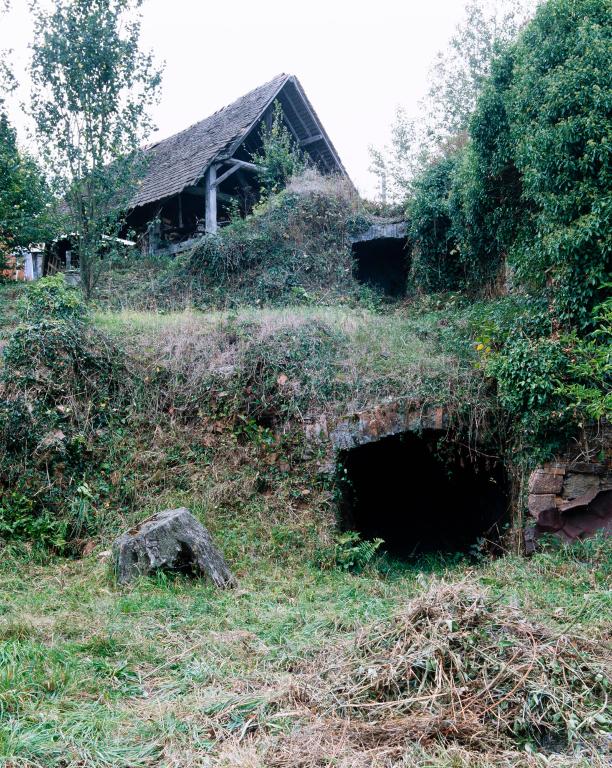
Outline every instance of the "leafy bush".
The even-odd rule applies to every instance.
[[[459,287],[461,272],[458,257],[457,245],[453,230],[449,199],[453,182],[456,158],[451,156],[439,160],[428,167],[416,181],[414,187],[414,194],[408,209],[408,215],[411,223],[410,236],[413,243],[411,277],[418,289],[427,292],[454,290]]]
[[[548,287],[555,313],[562,323],[586,326],[595,303],[602,298],[601,289],[609,270],[612,253],[612,123],[610,119],[612,96],[609,86],[609,73],[612,66],[612,31],[609,0],[550,0],[540,6],[533,20],[524,30],[515,49],[512,82],[506,99],[515,164],[521,175],[524,201],[530,212],[532,223],[526,236],[518,239],[513,254],[518,276],[537,291]]]
[[[492,313],[473,329],[480,366],[497,383],[499,401],[514,425],[514,439],[534,456],[547,456],[564,445],[569,436],[610,414],[610,333],[609,304],[601,302],[611,285],[605,283],[612,254],[612,206],[610,197],[612,157],[611,99],[607,79],[612,62],[609,0],[547,0],[515,41],[497,54],[470,123],[467,145],[459,140],[419,175],[409,207],[414,245],[413,278],[417,287],[426,291],[485,288],[494,285],[506,262],[510,266],[512,282],[524,295],[493,305]],[[509,314],[493,316],[501,309]]]
[[[612,297],[595,308],[593,315],[594,330],[583,339],[574,333],[563,340],[570,352],[568,367],[568,378],[560,383],[558,391],[567,401],[566,410],[580,422],[584,423],[589,421],[605,419],[612,422]]]
[[[77,321],[86,319],[87,308],[80,291],[68,285],[63,274],[59,273],[53,276],[42,278],[30,284],[26,293],[19,303],[18,308],[21,319],[26,322],[33,323],[48,319]]]
[[[608,0],[549,0],[541,5],[516,42],[497,55],[471,121],[467,146],[459,140],[417,178],[409,210],[415,253],[413,275],[418,288],[429,291],[484,287],[493,282],[507,259],[519,284],[534,293],[547,293],[558,326],[587,328],[593,306],[603,298],[601,288],[609,271],[612,252],[612,204],[609,192],[612,181],[612,125],[609,117],[612,105],[607,79],[612,63],[610,9]]]
[[[329,301],[331,297],[347,296],[356,290],[357,285],[352,275],[352,258],[347,243],[347,221],[353,210],[354,202],[346,188],[330,183],[311,173],[305,188],[298,191],[291,186],[286,191],[274,196],[257,208],[252,216],[236,220],[216,235],[205,237],[185,260],[176,264],[171,279],[183,289],[188,285],[192,301],[198,306],[273,305]],[[160,283],[160,295],[166,291]]]
[[[113,422],[121,414],[126,392],[125,374],[120,353],[111,342],[84,322],[83,307],[79,294],[67,288],[61,278],[50,278],[30,286],[22,306],[24,315],[37,321],[19,326],[11,336],[3,352],[4,364],[0,376],[0,535],[33,538],[60,548],[68,541],[89,532],[83,523],[82,491],[86,477],[96,476],[99,458]]]
[[[252,156],[253,162],[264,168],[260,175],[264,197],[277,193],[285,187],[291,177],[296,176],[303,172],[306,166],[306,160],[304,156],[285,123],[281,104],[277,100],[274,104],[274,111],[270,128],[264,125],[261,130],[262,149]]]
[[[524,222],[521,177],[513,161],[514,148],[510,135],[510,127],[506,104],[507,94],[512,82],[513,70],[513,50],[511,47],[498,54],[492,63],[491,74],[477,103],[475,112],[470,122],[470,141],[461,158],[451,194],[454,230],[464,259],[469,268],[472,281],[491,282],[499,272]]]
[[[550,329],[551,319],[532,299],[502,303],[510,306],[506,316],[498,310],[494,317],[480,318],[480,329],[477,333],[476,349],[485,372],[496,380],[500,404],[513,419],[515,435],[522,447],[529,450],[532,457],[548,458],[555,450],[563,449],[568,438],[600,420],[612,418],[612,388],[610,384],[612,337],[612,300],[608,299],[595,310],[592,323],[595,329],[583,339],[575,331],[570,334],[556,334]]]

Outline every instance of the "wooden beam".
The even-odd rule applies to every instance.
[[[300,143],[300,147],[305,147],[313,143],[324,140],[324,138],[322,134],[319,134],[312,136],[301,141]]]
[[[264,172],[265,168],[252,163],[234,158],[230,158],[222,162],[231,162],[233,163],[232,167],[227,170],[220,176],[216,178],[214,185],[217,187],[230,176],[238,170],[247,170],[258,173]]]
[[[212,164],[206,173],[205,178],[205,188],[206,192],[205,203],[205,229],[207,233],[216,233],[217,229],[217,194],[216,183],[217,171],[218,165]]]
[[[309,105],[307,99],[298,82],[294,76],[289,76],[288,81],[292,83],[296,91],[300,96],[306,109],[314,123],[322,129],[322,126],[318,119]],[[349,178],[347,173],[339,157],[325,133],[323,128],[323,138],[330,153],[336,162],[338,167],[345,176]]]
[[[206,197],[206,190],[204,187],[196,186],[191,186],[186,188],[182,191],[186,194],[189,194],[198,197]],[[217,191],[217,200],[228,202],[233,199],[231,195],[226,194],[219,191]]]
[[[299,113],[296,104],[287,88],[283,94],[283,95],[287,100],[289,104],[293,110],[306,135],[310,133],[309,129],[302,118]]]
[[[218,159],[221,162],[230,162],[237,165],[242,169],[260,173],[265,171],[264,167],[242,160],[232,157],[226,157]]]
[[[217,187],[224,181],[233,174],[241,168],[240,164],[236,163],[226,171],[220,176],[215,180],[215,186]]]

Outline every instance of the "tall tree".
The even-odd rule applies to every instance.
[[[532,14],[540,0],[469,0],[466,4],[462,21],[457,25],[446,49],[438,53],[430,72],[430,85],[425,102],[427,113],[426,119],[428,136],[436,142],[444,142],[448,137],[466,131],[478,98],[490,73],[492,61],[497,51],[515,39],[520,29]]]
[[[6,96],[13,92],[17,85],[10,63],[10,51],[0,51],[0,276],[5,270],[9,254],[17,248],[43,239],[47,232],[48,216],[47,218],[48,190],[44,178],[38,165],[32,157],[19,150],[15,131],[10,123],[7,111]],[[0,17],[10,9],[8,0],[4,0],[0,5]]]
[[[522,34],[515,49],[512,82],[506,96],[510,136],[514,149],[514,160],[522,180],[522,196],[531,214],[529,236],[518,239],[513,254],[518,275],[538,291],[548,287],[556,317],[561,323],[587,326],[592,320],[592,309],[608,292],[612,255],[612,91],[609,86],[612,67],[612,0],[547,0]]]
[[[533,12],[540,0],[469,0],[465,6],[463,19],[456,27],[446,48],[438,53],[429,71],[429,86],[426,96],[419,104],[421,115],[417,120],[409,119],[404,109],[398,108],[391,129],[391,142],[382,149],[370,148],[372,163],[370,170],[380,178],[385,177],[391,198],[397,200],[404,199],[412,193],[415,180],[419,172],[436,157],[449,154],[465,142],[468,126],[479,96],[489,76],[493,59],[509,42],[515,39],[520,29]]]
[[[33,158],[19,151],[14,130],[9,123],[7,116],[0,111],[0,249],[11,250],[19,246],[25,246],[45,238],[48,228],[47,208],[48,204],[48,189],[41,171]]]
[[[410,119],[403,108],[398,107],[391,128],[391,143],[381,150],[370,145],[369,150],[371,161],[370,172],[379,177],[381,188],[390,202],[395,202],[405,199],[412,189],[412,183],[418,169],[422,166],[423,160],[422,153],[424,148],[418,140],[419,132],[419,124],[415,121]],[[387,198],[382,201],[387,203]]]
[[[66,231],[73,234],[80,267],[82,287],[87,297],[91,295],[103,268],[110,238],[118,234],[122,225],[122,217],[136,186],[144,164],[139,148],[153,128],[148,111],[157,98],[161,77],[151,55],[140,50],[141,17],[138,12],[143,0],[56,0],[53,10],[46,11],[38,0],[33,0],[34,27],[35,31],[31,69],[32,88],[31,109],[42,156],[59,193],[65,202]]]

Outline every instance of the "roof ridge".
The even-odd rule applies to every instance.
[[[139,207],[182,192],[185,188],[198,183],[212,163],[223,162],[226,157],[231,156],[255,127],[269,105],[283,89],[294,84],[299,102],[304,104],[304,117],[310,128],[303,127],[307,133],[314,123],[324,139],[320,152],[327,153],[325,162],[334,169],[346,173],[323,127],[297,78],[293,75],[282,73],[266,83],[257,87],[200,121],[196,122],[180,131],[153,144],[145,149],[151,160],[144,177],[132,201],[132,207]]]
[[[278,81],[279,83],[283,80],[287,80],[294,76],[285,73],[281,73],[265,83],[243,94],[232,101],[201,119],[196,121],[182,130],[170,135],[144,147],[145,150],[149,150],[154,149],[163,143],[179,136],[191,130],[195,127],[203,123],[249,97],[257,92],[270,87],[274,83]]]

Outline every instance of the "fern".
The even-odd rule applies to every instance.
[[[337,535],[335,543],[335,563],[338,568],[345,571],[360,571],[372,562],[384,540],[379,538],[371,540],[361,540],[360,534],[355,531],[347,531]]]

